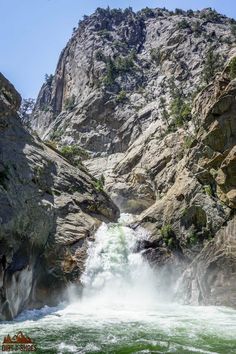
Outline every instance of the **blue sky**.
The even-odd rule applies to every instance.
[[[90,14],[98,7],[116,7],[125,8],[131,6],[135,11],[144,7],[165,7],[169,9],[181,8],[186,9],[201,9],[207,7],[211,7],[224,14],[236,18],[236,3],[232,0],[216,1],[206,0],[200,0],[196,1],[188,0],[179,0],[181,1],[170,0],[84,0],[0,0],[0,11],[1,15],[0,28],[0,41],[1,45],[0,66],[1,71],[16,87],[23,97],[36,97],[41,85],[44,80],[45,73],[54,73],[58,58],[61,51],[70,37],[72,32],[72,28],[77,25],[80,18],[85,14]]]

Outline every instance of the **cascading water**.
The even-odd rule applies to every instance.
[[[95,241],[90,245],[85,270],[81,280],[84,286],[81,298],[73,296],[70,304],[51,308],[45,307],[40,310],[25,311],[14,322],[7,322],[0,325],[0,338],[8,334],[12,335],[20,330],[33,338],[38,348],[37,353],[84,353],[110,353],[114,354],[137,353],[232,353],[236,353],[236,311],[222,307],[185,306],[165,302],[161,295],[157,269],[153,271],[140,253],[135,252],[135,245],[138,239],[145,239],[149,235],[141,228],[135,231],[124,225],[130,217],[124,214],[118,224],[102,224],[96,234]]]
[[[81,280],[84,286],[82,305],[98,308],[115,309],[123,310],[138,307],[146,308],[153,306],[157,293],[155,274],[149,265],[144,259],[140,253],[134,252],[137,240],[147,239],[147,234],[144,229],[140,228],[137,232],[122,224],[131,218],[127,215],[123,215],[118,224],[107,225],[103,224],[98,231],[96,235],[96,239],[89,249],[88,258],[86,264],[85,272]]]

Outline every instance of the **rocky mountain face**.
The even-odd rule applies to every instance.
[[[83,20],[62,53],[54,76],[48,76],[39,94],[31,121],[31,127],[45,140],[61,149],[72,149],[84,163],[92,175],[97,177],[121,211],[138,214],[133,227],[141,225],[150,231],[150,240],[141,243],[139,247],[154,266],[162,267],[175,280],[180,277],[178,293],[185,288],[185,302],[193,303],[234,305],[236,295],[235,246],[236,168],[235,143],[236,139],[235,100],[236,61],[234,52],[236,27],[235,21],[208,9],[196,12],[177,10],[173,12],[162,9],[145,9],[135,14],[131,9],[121,10],[99,9],[92,15]]]
[[[102,221],[115,221],[119,213],[118,209],[104,192],[96,189],[96,180],[82,167],[74,167],[60,155],[44,144],[36,137],[31,136],[23,127],[17,114],[21,99],[20,95],[1,73],[0,78],[0,242],[0,320],[13,318],[23,309],[30,306],[37,307],[46,304],[55,304],[63,296],[63,292],[68,284],[73,281],[78,282],[86,256],[88,240],[93,238],[94,232]]]

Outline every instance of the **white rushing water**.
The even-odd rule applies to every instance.
[[[123,225],[126,221],[131,221],[129,215],[125,214],[121,216],[118,224],[109,225],[103,224],[98,231],[96,235],[96,239],[89,249],[85,272],[81,279],[84,286],[83,296],[81,304],[85,309],[90,308],[99,308],[103,310],[121,309],[150,308],[155,301],[157,295],[156,278],[154,272],[149,265],[144,259],[140,253],[134,252],[137,241],[148,238],[147,232],[141,227],[137,232],[128,227]]]
[[[146,231],[141,228],[135,231],[124,225],[131,218],[123,214],[118,224],[102,224],[96,234],[95,241],[90,245],[85,270],[81,280],[84,286],[82,297],[78,298],[71,290],[71,304],[62,304],[56,308],[45,307],[40,310],[25,311],[13,322],[0,325],[0,335],[13,334],[18,330],[22,330],[33,338],[38,346],[38,353],[127,353],[236,353],[236,311],[222,307],[200,307],[184,306],[167,302],[161,293],[156,270],[154,271],[140,253],[134,252],[137,240],[148,238]]]

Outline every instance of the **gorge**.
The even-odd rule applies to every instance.
[[[30,118],[18,114],[21,98],[9,81],[1,73],[0,80],[0,319],[0,332],[2,336],[18,330],[26,330],[38,343],[38,353],[234,353],[236,346],[236,234],[235,230],[236,184],[236,21],[209,9],[198,11],[146,9],[134,13],[132,9],[98,9],[94,14],[85,17],[74,30],[72,37],[62,52],[54,75],[47,75]]]

